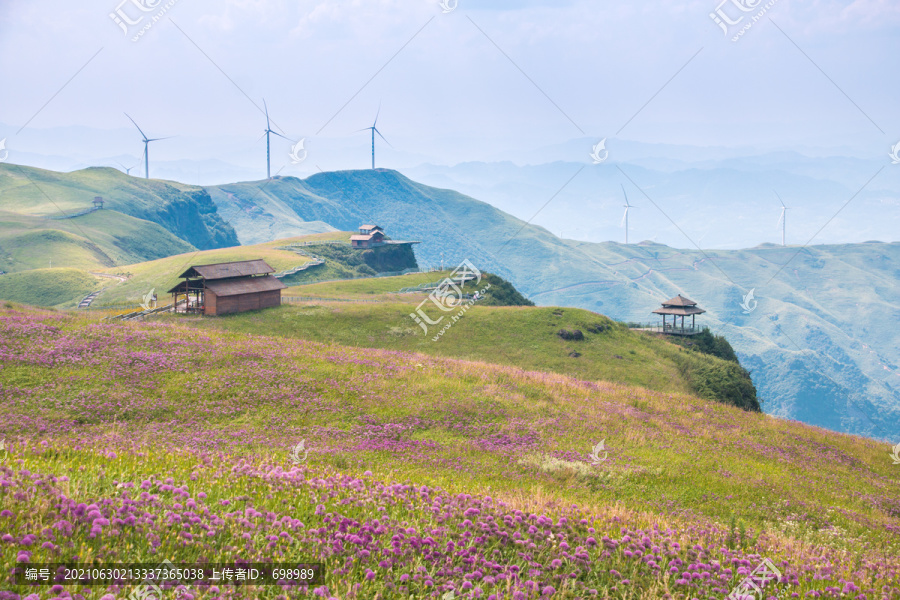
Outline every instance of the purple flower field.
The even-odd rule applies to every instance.
[[[766,557],[780,569],[782,581],[765,586],[765,598],[900,599],[900,469],[891,465],[886,444],[822,431],[690,397],[490,365],[247,335],[204,332],[177,325],[103,323],[64,313],[0,308],[0,441],[0,599],[127,598],[135,586],[11,585],[8,575],[16,566],[65,561],[114,563],[319,562],[325,566],[324,583],[303,588],[198,585],[187,581],[164,592],[170,598],[443,598],[451,589],[456,598],[519,600],[544,598],[723,599]],[[593,445],[604,438],[609,459],[595,466],[588,455]],[[303,439],[309,458],[294,465],[289,452]]]

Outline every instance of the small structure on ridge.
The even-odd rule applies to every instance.
[[[272,276],[274,269],[261,259],[244,261],[192,266],[178,277],[185,279],[168,291],[173,297],[174,309],[176,313],[190,313],[208,315],[220,315],[279,306],[281,302],[281,289],[287,287],[279,280]]]
[[[679,294],[675,297],[668,300],[662,303],[662,308],[652,311],[656,314],[662,315],[663,319],[663,326],[662,333],[677,335],[693,335],[701,332],[703,328],[697,327],[695,321],[696,315],[707,312],[705,310],[697,306],[697,303]],[[686,328],[685,324],[685,316],[692,316],[692,324]],[[668,314],[673,316],[671,325],[667,321]],[[679,315],[681,318],[681,323],[679,328],[678,321]]]
[[[351,236],[351,244],[352,248],[370,248],[384,245],[384,240],[385,236],[383,228],[377,225],[363,225],[358,229],[359,233]]]

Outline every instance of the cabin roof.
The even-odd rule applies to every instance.
[[[280,290],[288,287],[279,280],[273,277],[268,276],[266,277],[240,278],[229,280],[221,280],[211,281],[206,283],[206,289],[213,293],[218,297],[231,296],[252,293]]]
[[[380,231],[376,231],[368,234],[357,234],[351,236],[351,241],[363,241],[370,240],[377,235],[384,236]]]
[[[261,258],[252,260],[204,265],[198,265],[192,266],[179,276],[181,278],[201,277],[207,281],[257,275],[264,275],[273,273],[276,271]]]

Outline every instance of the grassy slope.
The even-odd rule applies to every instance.
[[[105,207],[140,219],[155,222],[179,238],[199,248],[212,248],[238,245],[238,239],[234,231],[216,212],[215,206],[204,188],[167,181],[128,176],[113,168],[90,168],[68,173],[62,173],[6,163],[0,165],[0,210],[33,216],[55,216],[74,213],[90,207],[94,196],[102,196],[106,202]]]
[[[433,271],[435,272],[412,273],[401,276],[374,278],[362,281],[358,280],[344,280],[305,284],[292,286],[282,292],[283,296],[315,297],[326,298],[355,299],[369,299],[376,297],[383,299],[389,298],[396,300],[401,297],[394,294],[404,287],[413,287],[421,284],[436,283],[449,275],[451,271]]]
[[[138,303],[145,293],[154,288],[160,297],[179,281],[178,276],[189,266],[261,258],[267,261],[278,273],[310,262],[312,258],[284,248],[291,243],[312,241],[347,240],[351,234],[347,232],[327,232],[253,245],[194,252],[167,257],[162,259],[105,270],[108,274],[119,274],[129,276],[128,281],[107,290],[94,303],[98,307]],[[353,251],[341,247],[338,258],[329,258],[333,250],[331,245],[310,245],[297,248],[311,256],[321,256],[326,260],[324,265],[316,266],[285,278],[284,282],[289,285],[298,279],[325,280],[335,277],[348,276],[357,276],[356,267],[348,263],[344,254],[348,254],[362,266],[362,251]]]
[[[272,186],[277,188],[281,186],[282,178],[277,177],[266,182],[239,183],[217,186],[210,186],[205,188],[224,219],[239,232],[239,238],[242,244],[249,245],[280,239],[315,233],[336,231],[334,227],[323,221],[316,220],[308,221],[300,219],[290,207],[268,188]],[[253,202],[245,202],[240,199],[246,197],[249,190]]]
[[[193,250],[191,245],[176,237],[155,223],[139,219],[111,210],[102,210],[71,219],[50,220],[0,211],[0,270],[15,272],[47,267],[51,259],[55,266],[95,270],[144,261]]]
[[[723,381],[735,378],[736,367],[713,357],[684,351],[661,338],[632,332],[600,315],[580,309],[474,306],[435,342],[433,337],[449,320],[449,315],[426,334],[409,316],[426,297],[426,293],[394,294],[387,292],[441,280],[450,273],[434,272],[401,276],[301,285],[284,290],[283,296],[290,298],[305,297],[365,301],[309,303],[272,310],[232,315],[218,319],[198,319],[190,322],[196,326],[331,342],[354,346],[420,352],[431,355],[480,360],[535,370],[545,370],[591,380],[607,380],[665,391],[698,392],[708,398],[723,398]],[[585,340],[564,340],[557,334],[561,330],[584,332]],[[430,304],[424,310],[436,319],[439,313]],[[605,330],[591,333],[598,325]]]
[[[619,600],[721,598],[744,577],[733,570],[768,557],[787,575],[782,598],[852,583],[873,598],[900,594],[900,504],[900,471],[889,462],[887,445],[675,394],[609,384],[591,384],[561,376],[390,351],[353,349],[263,336],[195,330],[170,324],[97,324],[81,316],[2,310],[0,390],[7,413],[0,431],[13,448],[0,459],[11,487],[0,487],[0,509],[9,510],[5,524],[16,540],[64,517],[74,524],[72,533],[46,548],[30,546],[31,563],[77,555],[119,562],[240,558],[325,561],[327,595],[342,599],[434,597],[417,567],[438,585],[460,587],[476,569],[501,573],[518,564],[523,576],[515,581],[472,579],[486,594],[524,590],[526,578],[556,587],[553,598],[609,597]],[[121,505],[124,495],[143,482],[149,498],[136,506],[157,516],[155,521],[104,526],[89,539],[92,518],[57,512],[58,493],[106,512]],[[287,449],[303,438],[310,451],[306,464],[292,472]],[[365,544],[372,556],[360,557],[349,536],[383,525]],[[602,438],[609,454],[599,466],[592,465],[586,454]],[[164,516],[192,510],[210,530]],[[569,517],[569,523],[549,528],[527,514]],[[437,541],[431,551],[408,545],[426,534]],[[584,559],[567,558],[560,540],[581,548]],[[272,518],[243,523],[247,505]],[[19,469],[35,472],[46,483],[34,485]],[[0,567],[10,569],[14,553],[3,551]],[[282,516],[304,521],[299,529],[284,526]],[[400,574],[419,574],[401,589]],[[378,486],[379,479],[416,487]],[[446,550],[448,541],[472,554]],[[257,593],[274,599],[277,587]],[[561,557],[563,570],[549,564]]]
[[[436,342],[431,340],[438,327],[428,337],[409,316],[421,299],[413,303],[348,303],[281,307],[274,310],[234,315],[219,319],[197,320],[195,326],[337,343],[351,346],[420,352],[430,355],[488,361],[533,370],[544,370],[572,375],[583,379],[616,381],[668,391],[687,391],[689,387],[680,376],[671,356],[677,349],[649,337],[621,330],[619,326],[603,334],[586,334],[585,341],[565,341],[556,335],[561,328],[577,329],[593,323],[612,323],[604,317],[579,309],[565,309],[558,318],[552,308],[500,307],[474,306]],[[569,356],[575,350],[582,355],[576,358]]]
[[[0,299],[8,301],[68,308],[74,307],[83,297],[105,285],[98,279],[79,269],[66,268],[38,269],[25,272],[8,274],[0,276]]]

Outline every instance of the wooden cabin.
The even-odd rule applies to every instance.
[[[663,325],[662,332],[675,335],[693,335],[701,332],[702,328],[696,326],[695,317],[699,314],[705,313],[705,310],[697,306],[697,303],[679,294],[675,297],[668,300],[662,303],[662,308],[652,311],[656,314],[662,315],[663,319]],[[686,327],[685,322],[685,316],[692,316],[692,324]],[[667,315],[673,315],[672,323],[667,322]],[[682,319],[679,327],[678,320],[679,315]]]
[[[359,233],[351,236],[351,247],[361,249],[366,248],[370,248],[384,245],[385,241],[385,237],[383,228],[377,225],[363,225],[358,229]]]
[[[176,312],[209,315],[220,315],[279,306],[281,302],[281,290],[286,287],[281,281],[272,276],[274,269],[261,259],[244,261],[192,266],[179,276],[183,281],[168,291],[172,295]]]

